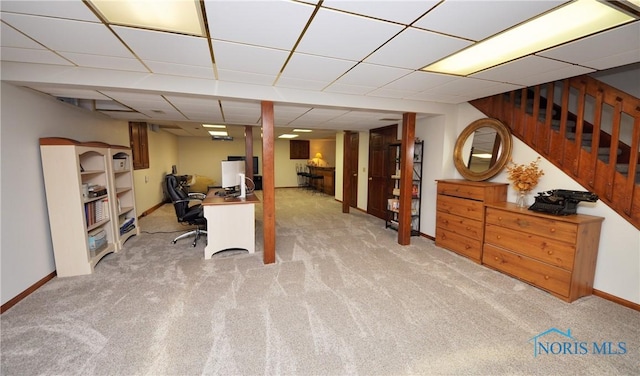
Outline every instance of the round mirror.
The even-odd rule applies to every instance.
[[[511,134],[507,126],[498,120],[490,118],[484,118],[475,121],[465,128],[458,138],[455,145],[454,152],[454,163],[459,173],[468,180],[477,181],[481,181],[489,179],[499,173],[505,166],[509,160],[511,154],[512,144]]]

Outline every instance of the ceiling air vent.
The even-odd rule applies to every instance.
[[[212,136],[212,140],[215,141],[233,141],[234,138],[231,136]]]

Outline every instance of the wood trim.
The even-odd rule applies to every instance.
[[[275,263],[275,204],[274,151],[274,106],[272,101],[261,101],[261,117],[262,121],[263,143],[263,231],[264,247],[263,260],[264,264],[268,264]]]
[[[258,167],[253,165],[253,131],[252,133],[253,127],[251,126],[245,126],[245,176],[253,181],[254,179],[253,171],[253,167]]]
[[[621,305],[634,310],[640,311],[640,304],[635,303],[618,297],[596,289],[593,289],[593,295],[597,296],[604,299]]]
[[[166,203],[164,202],[160,202],[162,203],[157,204],[149,209],[145,211],[138,216],[138,220],[139,219],[150,214],[161,207]]]
[[[9,309],[35,291],[46,283],[52,279],[58,274],[54,271],[49,274],[13,298],[1,306],[0,307],[0,314],[4,312]]]
[[[350,138],[351,132],[346,130],[343,134],[343,175],[342,173],[343,181],[343,187],[342,194],[343,198],[342,203],[342,213],[350,213],[350,205],[349,201],[351,196],[351,191],[355,187],[351,187],[350,170],[351,155],[350,142]]]

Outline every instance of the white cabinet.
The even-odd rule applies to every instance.
[[[40,143],[41,155],[50,227],[57,273],[61,277],[88,274],[92,273],[95,266],[106,254],[120,250],[126,238],[118,233],[119,229],[118,223],[123,216],[134,218],[135,228],[127,236],[138,234],[131,171],[115,172],[113,168],[113,155],[121,152],[129,156],[129,166],[131,153],[128,149],[112,149],[111,145],[98,142],[84,143],[64,138],[41,138]],[[117,201],[125,203],[125,210],[116,210]]]

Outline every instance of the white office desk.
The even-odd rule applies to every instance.
[[[202,202],[204,209],[204,215],[207,220],[207,245],[204,250],[204,259],[210,259],[215,253],[230,249],[244,249],[251,253],[255,253],[255,204],[260,202],[258,198],[253,194],[248,194],[245,198],[221,197],[215,195],[215,190],[209,190],[208,194]]]

